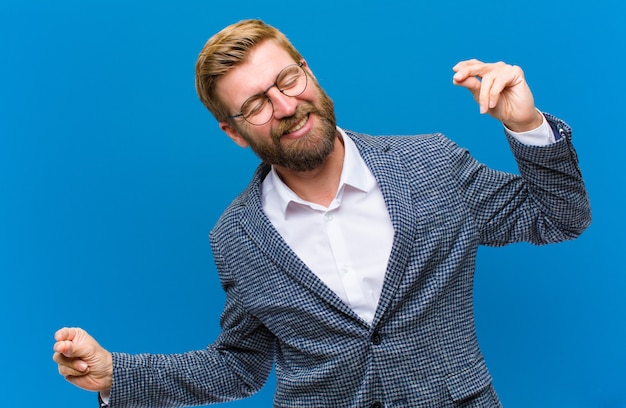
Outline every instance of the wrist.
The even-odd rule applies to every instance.
[[[521,133],[530,131],[534,130],[538,128],[543,124],[544,120],[544,116],[540,111],[535,109],[535,114],[531,120],[523,122],[516,122],[512,121],[503,123],[505,127],[514,132]]]
[[[107,358],[106,371],[106,378],[108,381],[106,389],[109,390],[112,388],[113,372],[113,357],[111,352],[107,351],[106,354]]]

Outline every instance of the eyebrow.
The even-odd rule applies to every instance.
[[[243,111],[241,109],[246,102],[251,99],[256,97],[265,96],[266,98],[266,93],[273,87],[277,84],[278,78],[281,73],[288,67],[292,65],[299,65],[303,69],[303,63],[294,61],[285,65],[275,74],[273,82],[262,91],[253,94],[249,96],[240,103],[238,108],[238,113],[241,113]]]

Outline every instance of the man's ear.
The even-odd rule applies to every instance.
[[[218,123],[221,130],[225,132],[237,145],[243,148],[247,148],[249,145],[245,138],[240,135],[238,131],[233,128],[228,122],[223,121]]]
[[[316,79],[312,71],[308,65],[305,59],[303,59],[305,58],[301,59],[301,63],[303,64],[303,68],[310,76],[316,80]]]

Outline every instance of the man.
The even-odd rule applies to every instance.
[[[522,241],[542,244],[576,238],[590,223],[590,207],[571,141],[571,131],[565,123],[537,110],[521,69],[503,63],[487,64],[473,59],[455,65],[453,82],[470,90],[482,111],[502,121],[522,176],[492,171],[440,134],[405,137],[373,137],[337,128],[331,100],[319,86],[306,61],[279,31],[255,19],[231,25],[210,39],[199,56],[196,69],[198,94],[224,131],[238,146],[250,146],[263,161],[248,187],[226,209],[210,234],[213,253],[226,298],[220,337],[205,349],[177,355],[132,355],[108,352],[80,328],[64,328],[55,333],[54,358],[66,379],[79,387],[99,392],[111,407],[168,407],[205,404],[245,397],[261,388],[275,362],[278,383],[274,401],[276,407],[484,407],[501,406],[477,343],[473,319],[472,290],[476,251],[480,244],[493,246]]]

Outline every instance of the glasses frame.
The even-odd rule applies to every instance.
[[[295,97],[299,96],[304,93],[308,85],[308,76],[306,71],[303,67],[305,62],[300,62],[298,63],[290,64],[284,67],[277,75],[275,81],[262,92],[254,95],[246,99],[242,105],[242,108],[238,114],[232,115],[227,118],[231,119],[235,119],[241,117],[250,124],[254,126],[261,126],[269,123],[274,115],[274,107],[270,97],[267,96],[267,92],[273,87],[277,87],[278,91],[284,95],[290,97]],[[243,107],[249,101],[254,98],[261,97],[259,96],[264,96],[267,100],[271,106],[272,112],[267,121],[258,124],[250,122],[243,114]],[[284,71],[293,66],[297,66],[301,70],[304,75],[305,84],[302,91],[297,94],[293,95],[289,95],[285,93],[285,90],[279,88],[277,83],[279,78]]]

